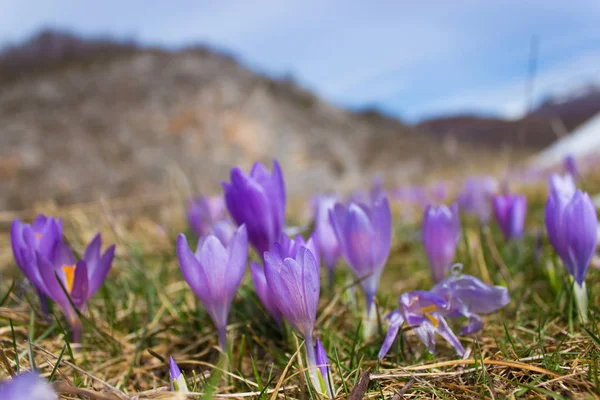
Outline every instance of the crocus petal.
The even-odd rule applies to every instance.
[[[281,313],[277,307],[276,303],[272,297],[271,292],[267,283],[263,267],[259,264],[255,262],[250,262],[251,273],[257,296],[269,314],[270,314],[280,327],[282,324],[283,318]]]
[[[0,399],[5,400],[57,400],[58,398],[51,385],[36,373],[32,372],[27,372],[12,378],[12,379],[0,382]]]
[[[257,251],[261,254],[265,251],[269,250],[272,244],[277,238],[278,232],[274,231],[273,215],[271,213],[270,203],[264,189],[258,182],[247,175],[237,167],[231,170],[231,184],[224,184],[226,204],[230,214],[238,225],[245,224],[248,232],[248,236],[250,241]]]
[[[65,265],[70,266],[75,265],[76,261],[72,251],[70,247],[64,242],[61,241],[56,243],[53,252],[53,264],[58,267],[64,266]]]
[[[85,261],[81,260],[77,264],[75,269],[72,290],[70,294],[72,302],[77,308],[81,310],[88,298],[88,270]]]
[[[461,335],[470,335],[475,333],[483,329],[483,322],[481,318],[481,317],[476,314],[470,314],[468,317],[468,323],[467,325],[462,327],[461,330]]]
[[[88,269],[89,283],[89,292],[88,297],[91,298],[97,291],[101,287],[107,276],[110,270],[114,256],[115,252],[115,245],[110,245],[97,263],[93,272]]]
[[[383,197],[374,205],[372,212],[372,222],[374,234],[372,246],[373,246],[373,263],[378,268],[382,268],[388,258],[391,246],[392,228],[391,220],[392,221],[391,212],[387,198]]]
[[[54,266],[49,260],[37,253],[36,254],[36,260],[42,280],[46,289],[46,294],[63,307],[68,309],[70,304],[59,281],[64,274],[61,269]],[[64,287],[64,279],[62,282]]]
[[[441,336],[449,343],[454,347],[457,352],[461,357],[466,353],[464,348],[456,336],[448,326],[444,318],[440,315],[437,316],[438,321],[438,325],[435,329],[437,333]]]
[[[177,253],[181,270],[185,280],[193,291],[201,300],[208,294],[209,290],[206,276],[202,267],[190,249],[186,238],[184,234],[179,234],[177,241]]]
[[[90,243],[88,245],[85,250],[83,257],[87,264],[90,273],[93,273],[96,267],[96,265],[100,257],[100,253],[102,244],[101,234],[97,233]]]
[[[14,257],[17,264],[23,271],[29,279],[29,274],[25,270],[26,267],[23,262],[21,256],[21,250],[24,245],[22,236],[23,232],[23,224],[18,218],[12,221],[10,233],[11,239],[11,244]]]
[[[419,338],[422,343],[424,343],[430,353],[435,354],[435,329],[432,324],[426,321],[422,321],[424,322],[419,325],[413,327],[413,331],[418,338]]]
[[[184,377],[181,372],[178,366],[172,357],[169,357],[169,369],[171,388],[172,391],[183,392],[188,392],[187,384]]]
[[[39,251],[41,255],[50,259],[55,248],[56,243],[61,240],[59,228],[56,222],[53,218],[49,218],[43,228],[42,232],[40,233],[39,242],[37,246],[37,251]]]
[[[422,227],[422,238],[423,244],[429,263],[434,280],[437,282],[443,279],[446,275],[453,262],[460,234],[460,224],[458,218],[457,205],[453,205],[451,209],[445,206],[434,207],[428,206],[425,212]]]
[[[372,273],[373,256],[371,246],[374,234],[374,230],[367,216],[363,210],[355,204],[351,204],[348,208],[346,218],[345,230],[343,234],[345,257],[359,279],[363,278]]]
[[[379,359],[383,359],[388,352],[392,345],[398,333],[400,328],[404,322],[404,319],[402,315],[398,310],[394,310],[386,317],[389,321],[387,333],[378,355]]]
[[[234,235],[228,248],[228,254],[227,269],[226,273],[227,277],[225,284],[225,289],[232,298],[240,284],[245,272],[248,255],[248,242],[247,233],[245,225],[241,225]]]

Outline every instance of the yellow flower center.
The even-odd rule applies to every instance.
[[[430,314],[436,310],[436,306],[432,304],[433,305],[426,306],[421,308],[421,310],[424,314],[430,321],[433,324],[434,328],[437,328],[439,324],[438,319],[434,317],[434,316]]]
[[[69,266],[67,265],[63,265],[62,268],[65,274],[66,286],[66,288],[69,294],[71,294],[73,286],[74,280],[75,268],[77,267],[74,265]]]

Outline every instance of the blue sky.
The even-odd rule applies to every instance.
[[[119,37],[135,37],[139,42],[174,46],[202,42],[226,49],[253,68],[277,75],[293,74],[300,83],[336,104],[349,107],[376,105],[390,113],[412,121],[431,115],[470,111],[518,117],[525,108],[525,80],[531,39],[535,34],[539,39],[538,72],[534,90],[537,96],[568,92],[588,82],[600,82],[600,1],[561,0],[529,1],[504,0],[495,2],[477,0],[429,1],[263,0],[179,1],[121,0],[88,1],[78,0],[0,0],[0,43],[16,42],[45,26],[60,27],[87,34],[109,34]]]

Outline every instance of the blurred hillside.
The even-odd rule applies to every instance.
[[[382,171],[388,183],[396,183],[421,177],[449,166],[464,167],[488,163],[491,154],[498,155],[498,146],[505,144],[512,159],[518,159],[552,141],[548,128],[557,117],[547,105],[523,121],[509,122],[459,117],[431,121],[412,127],[375,112],[353,113],[328,104],[288,79],[274,79],[250,71],[231,57],[204,47],[168,51],[105,39],[83,39],[66,33],[46,31],[20,45],[5,49],[0,58],[0,209],[19,209],[28,207],[38,201],[50,199],[60,204],[88,201],[99,197],[162,196],[176,183],[189,182],[192,190],[219,191],[218,180],[227,178],[232,164],[248,168],[255,160],[270,161],[274,156],[279,159],[286,175],[288,190],[292,195],[302,192],[348,190],[366,182],[374,173]],[[569,127],[579,122],[582,118],[563,120]],[[525,142],[526,147],[517,151],[510,146]],[[600,101],[591,108],[600,109]]]

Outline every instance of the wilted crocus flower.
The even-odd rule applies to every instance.
[[[521,237],[523,233],[527,208],[527,198],[523,195],[498,195],[494,196],[492,200],[494,213],[497,221],[506,240],[517,239]]]
[[[238,225],[245,224],[248,232],[248,239],[261,257],[265,251],[270,250],[274,242],[278,240],[283,230],[285,219],[285,208],[286,196],[283,176],[278,161],[273,161],[273,172],[269,173],[266,167],[260,163],[255,163],[249,176],[237,167],[231,170],[231,183],[222,182],[225,193],[225,199],[228,211]]]
[[[464,188],[458,199],[461,208],[470,213],[476,214],[482,223],[487,223],[491,214],[491,196],[497,192],[498,188],[498,183],[493,177],[484,177],[482,178],[471,178],[466,181]]]
[[[169,370],[171,389],[172,391],[183,392],[189,392],[185,378],[181,372],[178,366],[172,357],[169,357]]]
[[[188,201],[187,215],[189,224],[193,232],[200,237],[212,233],[212,227],[213,223],[223,218],[225,213],[225,203],[223,197],[219,196],[210,197],[199,195],[199,196],[192,198]]]
[[[460,268],[454,270],[452,275],[437,284],[431,291],[445,300],[448,304],[443,313],[446,317],[464,317],[468,318],[468,324],[462,328],[461,333],[463,335],[473,334],[483,328],[483,322],[481,318],[478,314],[485,314],[493,312],[507,305],[510,301],[510,297],[506,288],[501,286],[490,286],[474,277],[466,274],[461,274]]]
[[[460,221],[458,209],[458,205],[454,202],[449,208],[444,205],[436,207],[428,206],[425,211],[422,226],[422,237],[423,243],[433,277],[435,282],[439,282],[445,277],[453,262],[455,255],[457,246],[460,236]]]
[[[435,334],[436,332],[452,345],[460,356],[464,355],[465,351],[461,343],[449,327],[444,318],[444,314],[448,307],[448,303],[441,297],[434,293],[426,291],[412,291],[401,295],[399,299],[399,308],[388,315],[387,317],[389,321],[387,333],[379,353],[379,358],[382,359],[390,349],[401,326],[406,322],[417,336],[427,347],[430,352],[434,354],[435,348]]]
[[[333,282],[333,276],[334,270],[339,258],[341,250],[333,227],[329,217],[329,212],[333,211],[336,201],[336,196],[322,196],[317,199],[315,210],[315,234],[316,240],[325,264],[328,267],[330,284]]]
[[[182,273],[186,281],[192,290],[201,301],[212,319],[219,333],[219,343],[222,349],[226,350],[226,328],[230,309],[232,301],[244,275],[248,253],[248,239],[245,225],[241,225],[236,232],[228,245],[224,246],[216,236],[210,235],[200,241],[195,254],[190,250],[185,234],[180,234],[177,239],[177,253]]]
[[[374,298],[378,287],[381,274],[387,260],[390,251],[392,230],[391,221],[391,213],[387,198],[383,197],[374,204],[372,208],[366,206],[353,203],[347,206],[338,203],[330,213],[330,218],[344,258],[360,281],[366,300],[366,319],[370,320]],[[368,328],[364,334],[370,335]]]
[[[102,242],[101,235],[99,232],[88,245],[81,260],[77,261],[70,247],[63,242],[58,242],[55,246],[50,259],[39,252],[28,252],[25,261],[30,263],[33,268],[37,267],[44,285],[43,289],[45,294],[58,304],[61,308],[71,326],[74,342],[79,343],[81,339],[81,322],[74,307],[81,313],[86,312],[87,302],[98,290],[105,280],[111,267],[116,247],[112,245],[101,255]]]
[[[49,217],[41,214],[37,216],[32,225],[22,223],[18,218],[14,220],[11,227],[11,242],[13,254],[16,262],[19,267],[30,282],[36,289],[39,297],[43,312],[48,315],[48,308],[47,299],[43,289],[44,285],[36,263],[25,262],[25,257],[24,252],[29,252],[35,256],[35,252],[39,252],[42,257],[50,258],[56,243],[62,239],[62,220]]]
[[[26,372],[11,379],[0,382],[0,399],[5,400],[57,400],[58,398],[51,385],[44,379],[34,372]]]
[[[318,368],[319,374],[320,387],[320,391],[327,394],[331,399],[335,398],[332,385],[331,379],[330,366],[328,358],[322,343],[318,336],[316,339],[315,354],[316,352],[316,361]]]
[[[550,178],[550,192],[546,206],[545,215],[546,227],[550,241],[565,265],[569,273],[575,280],[575,291],[580,315],[583,321],[587,321],[587,295],[584,284],[585,276],[597,244],[598,234],[598,219],[594,205],[587,193],[577,190],[569,174],[563,178],[555,175]]]

